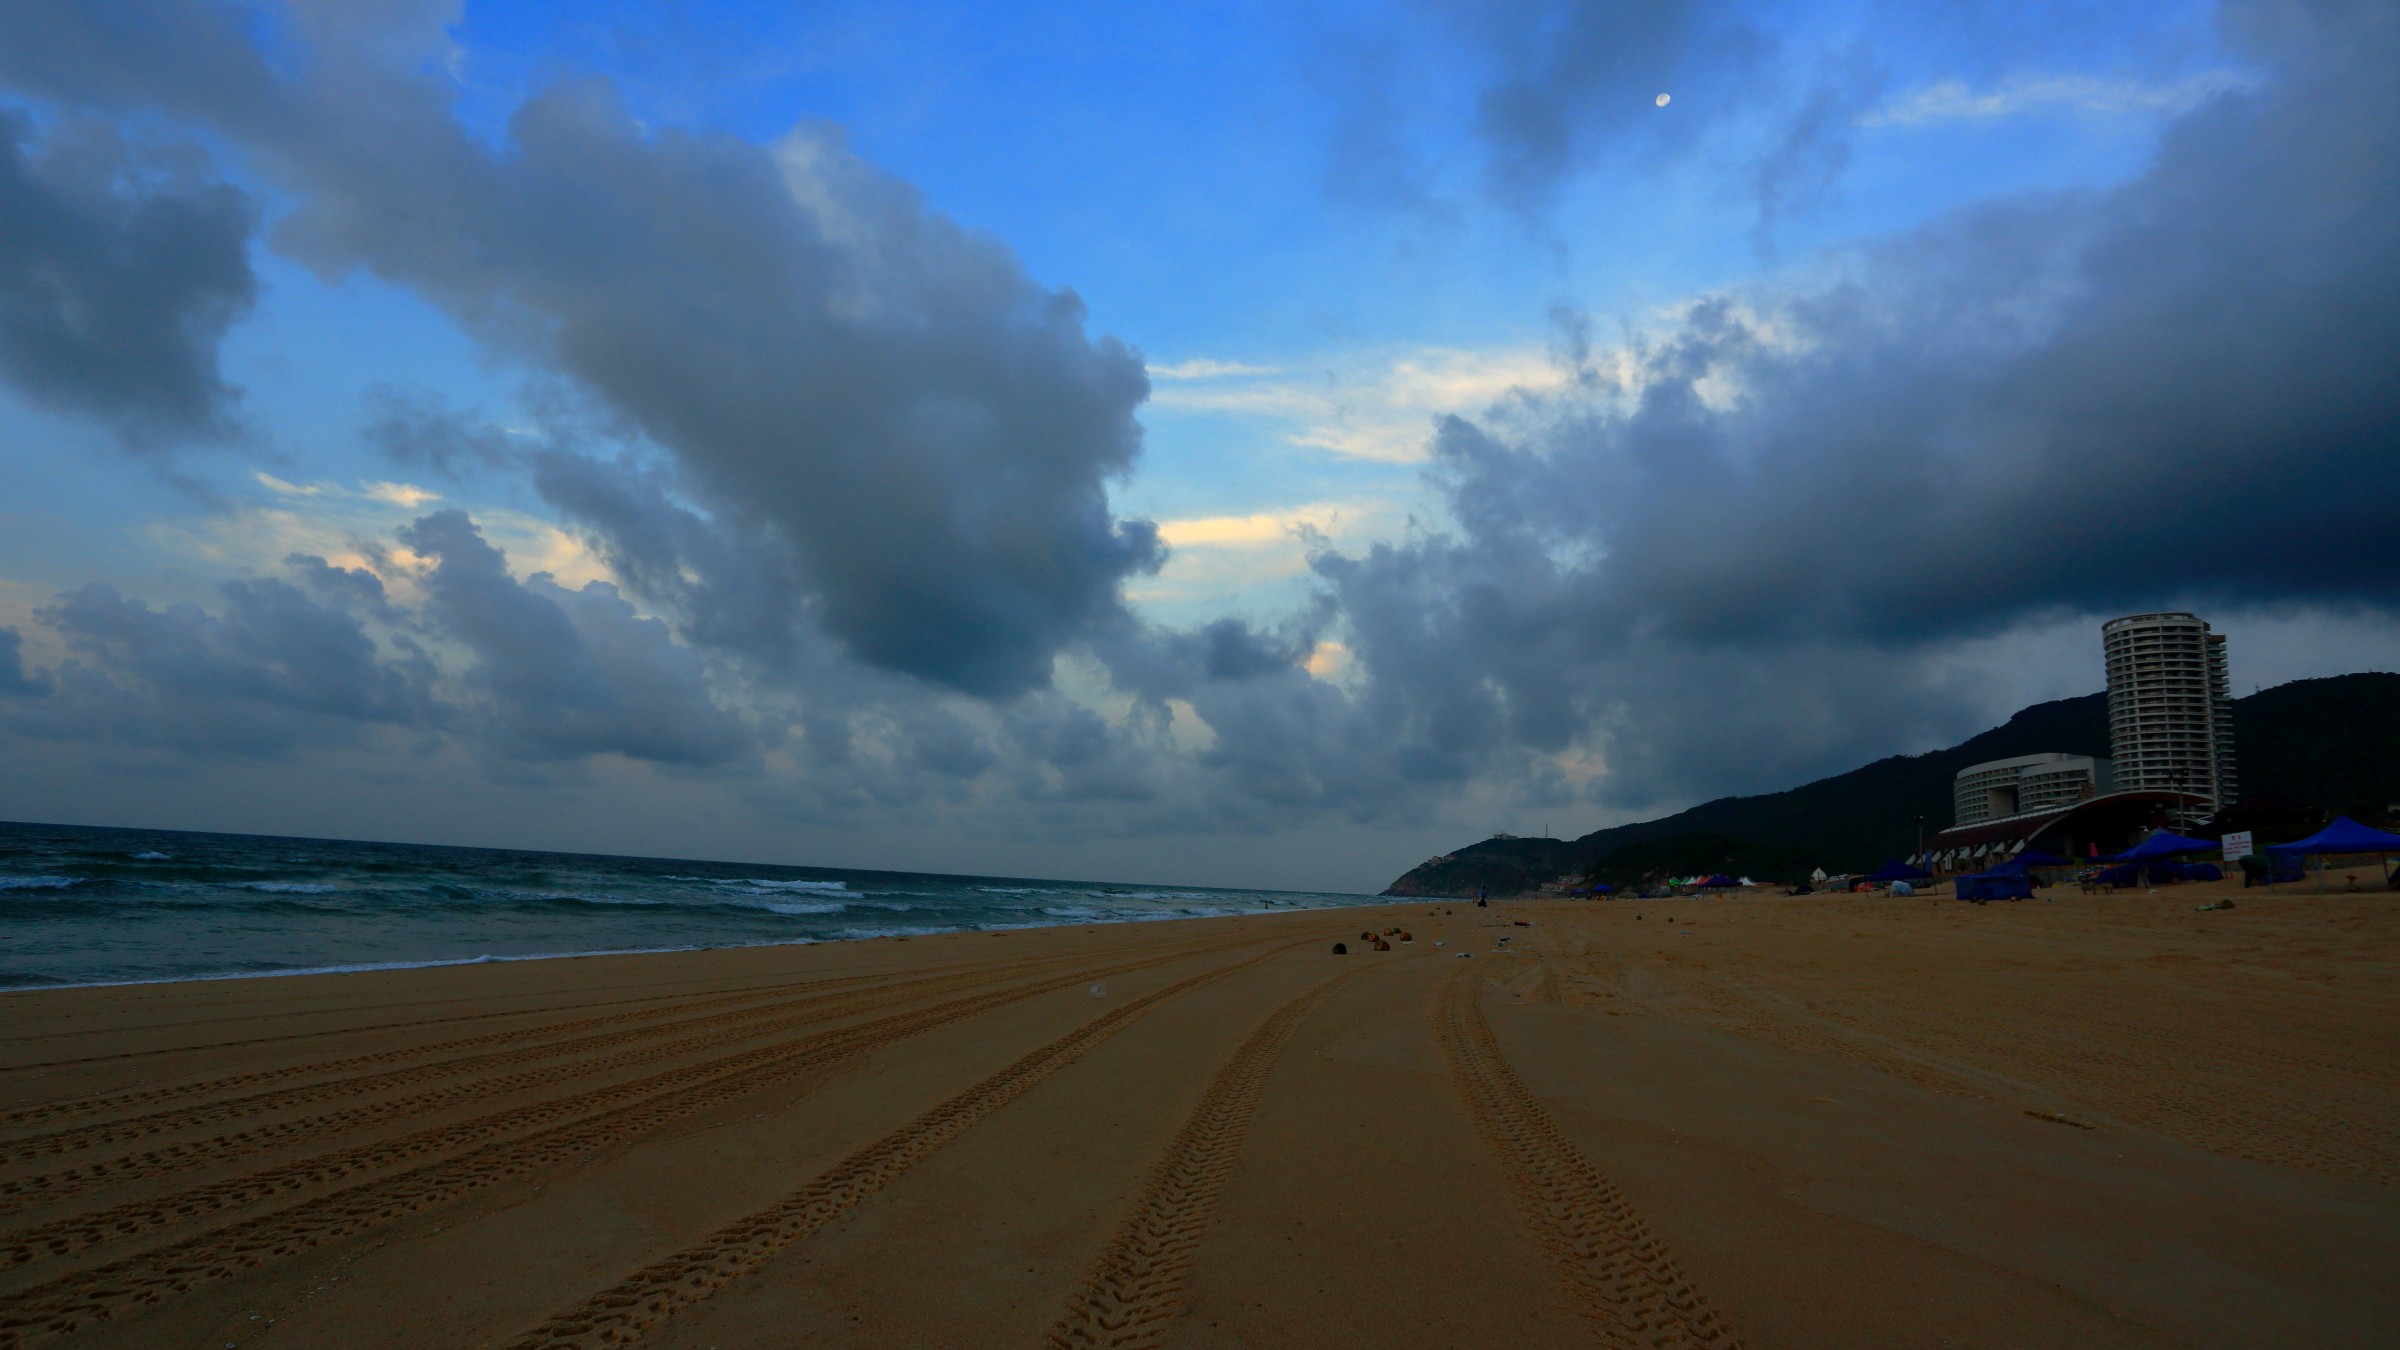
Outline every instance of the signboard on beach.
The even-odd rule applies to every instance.
[[[2224,859],[2229,862],[2251,855],[2255,851],[2253,845],[2253,831],[2236,831],[2223,834],[2221,841]]]

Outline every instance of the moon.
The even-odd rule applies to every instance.
[[[1666,93],[1662,93],[1656,96],[1655,103],[1657,107],[1665,107],[1671,102],[1671,95]]]

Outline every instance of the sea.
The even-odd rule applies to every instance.
[[[844,941],[895,935],[1151,921],[1369,904],[1375,896],[988,877],[150,830],[0,823],[0,989],[307,974],[581,955]]]

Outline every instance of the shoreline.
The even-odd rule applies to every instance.
[[[920,929],[828,937],[800,937],[759,941],[597,949],[370,963],[352,963],[260,971],[233,971],[139,979],[89,981],[0,987],[0,998],[21,994],[82,989],[137,987],[257,979],[270,979],[529,962],[788,947],[806,947],[983,932],[1029,931],[1058,928],[1234,919],[1275,914],[1333,912],[1377,903],[1380,897],[1368,897],[1357,904],[1258,910],[1204,915],[1168,914],[1081,918],[1055,923],[1027,924],[994,924],[972,927]]]

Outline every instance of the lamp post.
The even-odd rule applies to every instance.
[[[1921,814],[1915,817],[1916,833],[1917,844],[1915,865],[1924,870],[1930,872],[1930,868],[1925,867],[1924,852],[1924,835],[1925,817]]]

